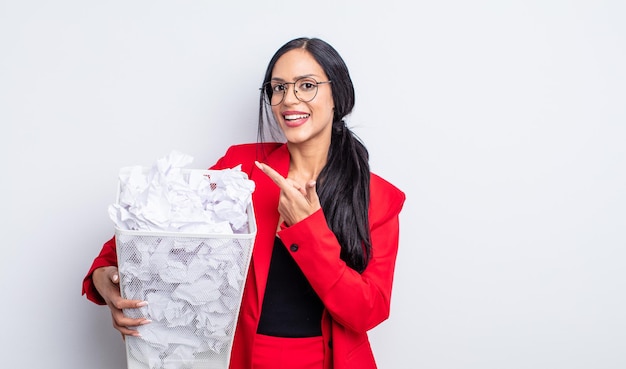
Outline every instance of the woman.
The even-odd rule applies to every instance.
[[[345,125],[344,119],[354,107],[354,88],[345,63],[333,47],[319,39],[298,38],[286,43],[275,53],[268,66],[262,86],[259,113],[259,143],[232,146],[211,169],[225,169],[239,165],[257,185],[252,199],[258,225],[251,264],[246,282],[231,355],[230,369],[330,369],[375,369],[376,365],[366,332],[388,318],[393,277],[399,237],[399,215],[405,199],[404,193],[369,170],[367,149]],[[114,327],[124,335],[137,334],[132,328],[150,322],[145,319],[133,319],[123,316],[122,309],[142,307],[146,302],[121,299],[119,291],[114,238],[104,245],[83,282],[83,293],[94,302],[108,305],[112,314]],[[263,141],[268,131],[280,134],[284,143]]]

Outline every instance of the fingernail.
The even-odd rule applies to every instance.
[[[148,303],[147,301],[142,301],[136,304],[137,307],[143,307],[149,304]]]
[[[114,274],[112,278],[113,282],[117,282],[119,278],[120,277],[116,274]]]
[[[257,161],[255,161],[255,165],[260,169],[263,171],[263,167],[262,167],[261,163],[260,163]]]
[[[141,325],[143,325],[151,323],[152,321],[148,319],[143,320],[140,324]]]

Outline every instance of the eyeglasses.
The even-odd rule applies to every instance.
[[[306,102],[312,101],[316,96],[319,85],[332,83],[332,81],[319,82],[309,77],[298,78],[295,82],[283,82],[271,81],[264,84],[260,89],[263,94],[263,99],[267,105],[275,106],[282,103],[288,90],[288,85],[294,85],[294,94],[299,101]]]

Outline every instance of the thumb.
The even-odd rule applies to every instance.
[[[111,275],[110,277],[112,282],[117,284],[118,282],[119,284],[119,275],[116,269]]]

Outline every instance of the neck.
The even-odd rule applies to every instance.
[[[297,181],[304,182],[312,180],[316,180],[323,167],[326,165],[328,152],[329,148],[325,146],[322,150],[319,146],[294,145],[288,144],[288,148],[290,153],[290,160],[289,177]]]

